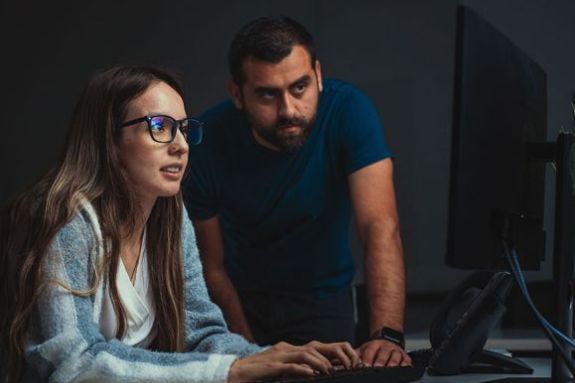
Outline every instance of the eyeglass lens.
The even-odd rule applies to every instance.
[[[192,119],[186,119],[181,121],[177,121],[168,116],[154,116],[150,118],[149,123],[150,131],[154,139],[159,142],[166,143],[173,141],[177,133],[177,128],[180,128],[184,136],[188,141],[191,144],[195,145],[200,143],[202,139],[202,125],[199,121]]]
[[[187,119],[182,122],[182,130],[187,139],[188,143],[192,145],[197,145],[201,143],[203,136],[203,127],[201,122],[193,119]]]
[[[165,143],[173,141],[173,135],[172,131],[175,121],[167,116],[153,116],[149,121],[149,127],[153,137],[156,141]]]

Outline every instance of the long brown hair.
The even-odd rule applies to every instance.
[[[24,366],[24,345],[32,314],[42,287],[42,259],[56,233],[74,216],[81,201],[85,199],[92,203],[98,215],[103,236],[104,262],[94,269],[92,288],[87,291],[69,291],[73,294],[87,296],[95,293],[102,275],[107,275],[112,303],[118,319],[117,337],[121,338],[126,329],[126,316],[118,294],[115,278],[119,260],[121,233],[133,233],[139,213],[134,193],[119,162],[116,144],[120,134],[116,128],[125,118],[129,103],[159,81],[167,83],[183,97],[182,88],[172,74],[156,68],[129,66],[120,66],[97,74],[89,82],[75,106],[63,153],[58,165],[30,190],[16,198],[2,213],[0,223],[0,264],[2,276],[0,283],[0,347],[7,350],[8,381],[18,381]],[[149,260],[150,277],[156,308],[156,337],[152,347],[162,351],[182,351],[184,336],[184,301],[181,241],[182,198],[179,192],[176,196],[158,198],[148,220],[146,242]]]

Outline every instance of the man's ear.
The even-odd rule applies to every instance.
[[[321,66],[319,60],[316,60],[315,65],[315,70],[316,76],[318,83],[318,88],[320,92],[323,90],[322,76],[321,71]]]
[[[238,86],[234,80],[230,79],[227,84],[227,88],[230,96],[236,108],[242,110],[243,108],[242,96],[240,87]]]

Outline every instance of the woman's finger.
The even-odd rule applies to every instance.
[[[305,363],[309,365],[313,368],[325,374],[329,374],[332,370],[332,366],[328,359],[319,352],[313,348],[309,347],[302,346],[299,350],[295,350],[292,352],[290,352],[295,359],[290,359],[291,362],[296,362]]]

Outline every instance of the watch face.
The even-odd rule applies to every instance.
[[[398,331],[387,327],[383,327],[380,331],[379,338],[384,339],[396,344],[402,347],[404,347],[404,338],[403,333],[402,333]]]

